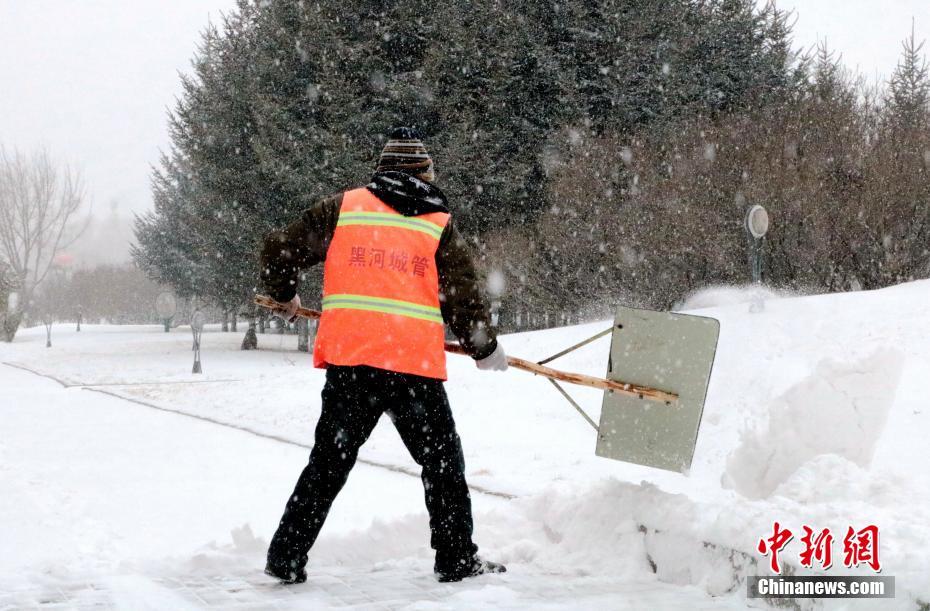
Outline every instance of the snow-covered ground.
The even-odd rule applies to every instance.
[[[801,525],[831,528],[840,541],[831,574],[871,574],[842,568],[842,538],[847,526],[879,525],[882,574],[896,576],[895,601],[801,601],[802,607],[915,608],[930,601],[930,552],[921,544],[930,537],[930,474],[926,470],[930,419],[921,383],[930,363],[930,281],[878,291],[826,296],[772,298],[761,313],[750,313],[745,290],[706,291],[689,302],[721,322],[720,343],[692,469],[684,476],[595,457],[595,433],[547,383],[524,372],[483,373],[466,358],[451,357],[448,390],[465,449],[469,481],[475,488],[476,540],[488,557],[509,563],[509,573],[451,586],[433,581],[426,520],[416,468],[388,421],[377,427],[311,555],[309,583],[291,588],[278,587],[261,575],[264,548],[311,444],[324,374],[311,368],[309,356],[293,351],[295,336],[260,335],[261,351],[240,352],[238,334],[204,333],[203,376],[191,376],[190,334],[179,328],[166,335],[158,327],[56,327],[51,348],[45,349],[44,329],[23,330],[12,345],[0,345],[0,377],[0,608],[54,604],[67,607],[100,604],[127,608],[362,605],[371,608],[551,607],[556,608],[741,608],[762,603],[745,599],[745,576],[768,571],[755,546],[777,520],[798,533],[780,560],[799,574],[817,574],[798,567]],[[537,360],[608,326],[601,323],[503,337],[508,353]],[[556,362],[560,368],[603,376],[609,341],[606,337]],[[571,392],[597,420],[600,393],[572,388]]]

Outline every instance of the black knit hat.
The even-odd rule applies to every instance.
[[[379,159],[376,171],[403,171],[407,173],[416,175],[428,172],[433,163],[415,128],[407,127],[398,127],[391,131],[390,138],[383,149]]]

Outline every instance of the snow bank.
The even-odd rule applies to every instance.
[[[454,586],[429,585],[446,593],[441,604],[420,602],[409,609],[540,608],[655,608],[646,601],[618,607],[618,600],[635,601],[638,591],[686,586],[684,595],[679,592],[653,602],[680,601],[685,609],[687,599],[702,600],[708,591],[717,597],[715,607],[742,608],[741,574],[734,570],[733,552],[681,534],[701,510],[682,496],[671,495],[648,483],[636,484],[606,479],[593,485],[559,485],[494,509],[476,512],[476,540],[484,556],[509,564],[508,573]],[[310,590],[317,590],[332,577],[333,567],[339,567],[339,581],[354,588],[362,583],[381,592],[383,603],[392,588],[412,586],[408,582],[429,581],[433,553],[426,546],[425,515],[415,514],[376,523],[365,529],[345,534],[323,535],[310,553]],[[241,575],[264,560],[265,541],[255,537],[247,525],[231,532],[232,543],[208,546],[190,560],[136,569],[142,572],[172,575],[209,574]],[[660,530],[643,526],[644,518],[662,525]]]
[[[673,310],[680,311],[725,307],[742,304],[748,304],[760,301],[768,301],[795,296],[797,294],[784,290],[779,290],[763,285],[752,284],[743,286],[720,285],[701,288],[687,296],[680,302],[674,306]]]
[[[904,361],[903,354],[898,350],[882,348],[865,358],[847,364],[828,359],[821,361],[813,373],[795,385],[769,406],[768,421],[763,427],[744,430],[739,445],[728,458],[723,483],[749,498],[758,499],[770,497],[801,465],[820,455],[835,455],[866,469],[869,465],[893,404]],[[820,473],[823,485],[828,485],[838,475],[832,468]]]

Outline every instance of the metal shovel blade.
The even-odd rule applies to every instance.
[[[596,452],[599,456],[672,471],[685,472],[691,467],[719,334],[719,322],[714,318],[620,307],[617,312],[613,332],[607,378],[662,389],[679,395],[678,400],[670,404],[649,401],[611,391],[604,392]]]

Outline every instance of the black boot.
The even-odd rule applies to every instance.
[[[289,563],[291,566],[278,565],[268,561],[264,570],[265,574],[275,578],[284,584],[297,584],[305,582],[307,579],[306,569],[295,562]]]
[[[444,583],[460,581],[464,579],[484,574],[501,573],[506,572],[506,567],[502,564],[484,560],[475,555],[470,561],[458,563],[450,567],[439,568],[437,567],[435,571],[439,581]]]

